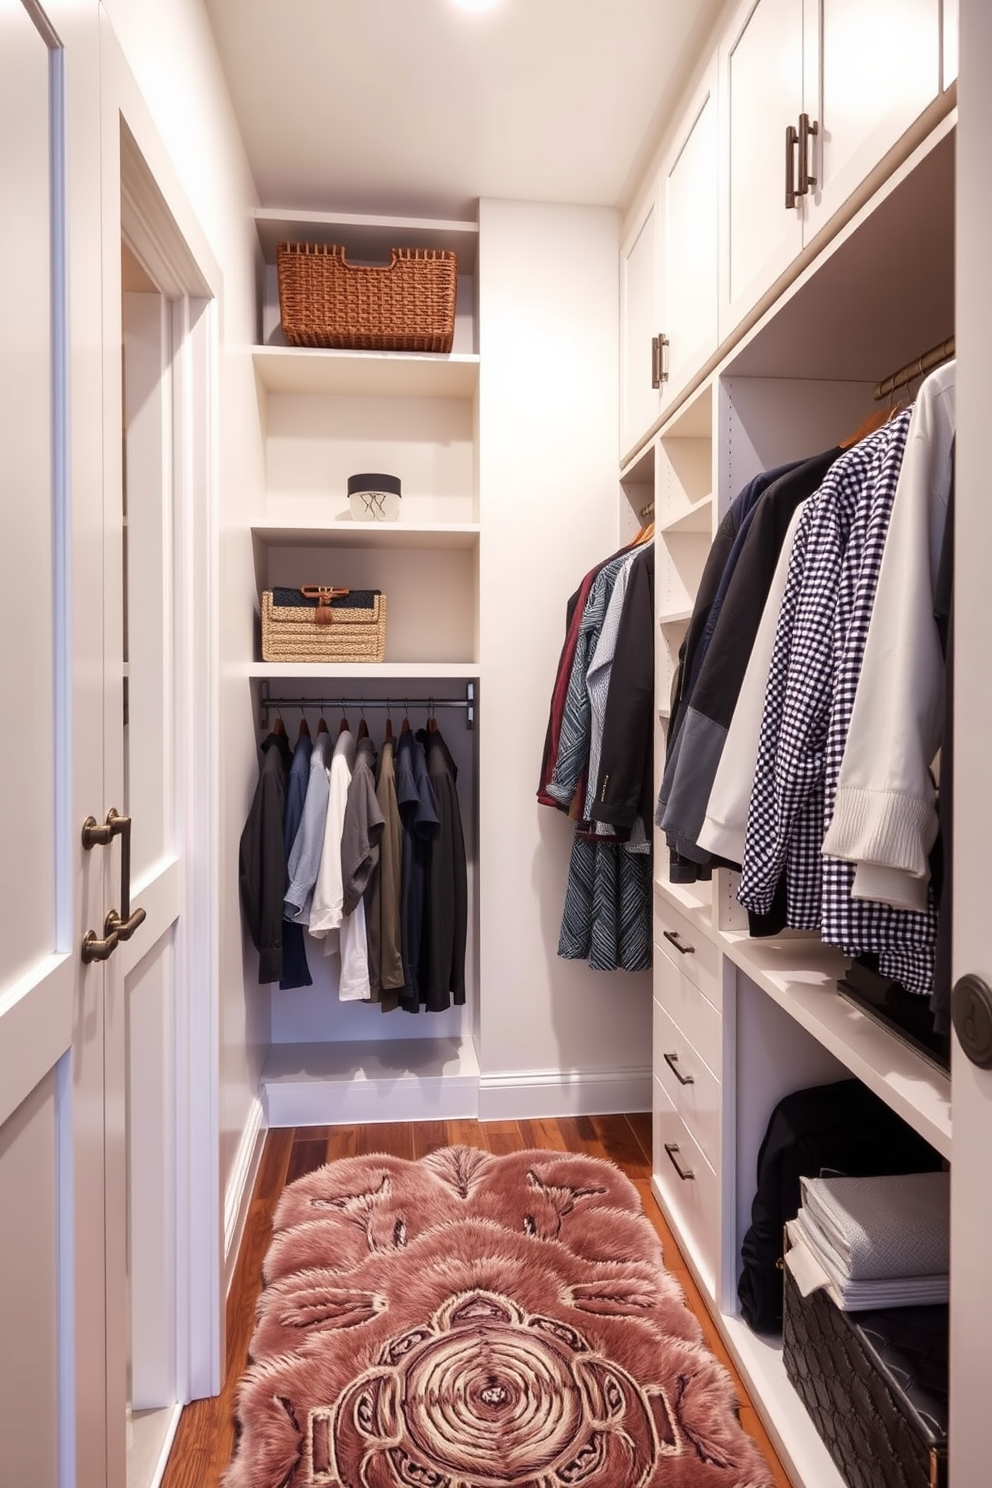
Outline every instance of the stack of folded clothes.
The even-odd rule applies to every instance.
[[[823,1287],[839,1309],[849,1312],[948,1302],[949,1293],[949,1172],[867,1177],[802,1178],[802,1208],[786,1227],[790,1244],[785,1260],[803,1296]]]

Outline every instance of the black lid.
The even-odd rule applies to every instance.
[[[366,492],[389,492],[401,497],[401,482],[399,478],[391,475],[379,473],[365,473],[349,476],[347,484],[347,495]]]

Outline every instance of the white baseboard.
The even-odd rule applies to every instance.
[[[225,1296],[230,1286],[261,1156],[265,1131],[263,1103],[256,1097],[252,1103],[237,1151],[231,1174],[226,1188],[224,1218]]]
[[[273,1044],[261,1075],[267,1123],[270,1128],[330,1124],[360,1124],[473,1118],[477,1115],[479,1071],[473,1040],[467,1035],[397,1041],[345,1042],[302,1045]]]
[[[652,1107],[652,1072],[650,1067],[628,1069],[577,1071],[510,1071],[480,1075],[478,1116],[481,1121],[524,1119],[649,1111]]]

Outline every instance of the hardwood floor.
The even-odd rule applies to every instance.
[[[412,1160],[448,1144],[473,1145],[497,1154],[532,1148],[582,1152],[614,1161],[636,1185],[644,1208],[662,1240],[667,1269],[679,1280],[689,1304],[701,1322],[709,1346],[734,1377],[741,1402],[741,1419],[746,1431],[758,1441],[770,1465],[777,1488],[790,1488],[789,1480],[779,1462],[650,1190],[651,1117],[643,1114],[479,1123],[471,1120],[415,1123],[390,1123],[353,1127],[314,1127],[272,1130],[268,1134],[227,1306],[227,1370],[220,1396],[190,1404],[183,1411],[162,1488],[218,1488],[234,1447],[234,1392],[246,1363],[274,1207],[285,1185],[330,1160],[381,1151]]]

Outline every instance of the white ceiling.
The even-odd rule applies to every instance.
[[[491,11],[468,13],[451,0],[205,0],[262,204],[357,212],[471,215],[480,196],[621,206],[655,147],[723,0],[500,0]]]

